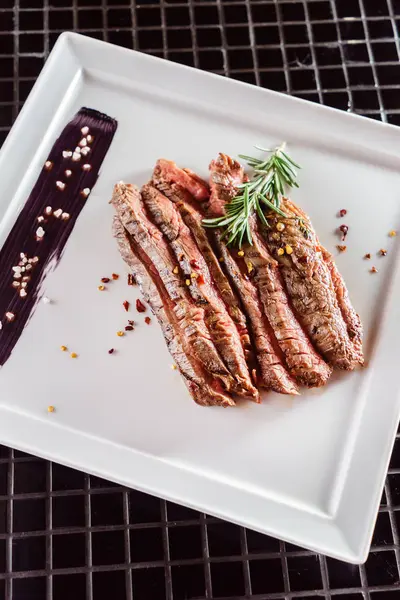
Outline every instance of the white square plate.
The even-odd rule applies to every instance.
[[[56,136],[82,105],[97,109],[118,119],[119,127],[93,192],[80,216],[58,268],[45,281],[45,294],[55,301],[50,305],[40,304],[0,374],[0,438],[3,443],[175,501],[355,564],[366,559],[400,411],[399,393],[400,281],[396,239],[389,239],[388,232],[400,224],[400,131],[392,127],[68,33],[60,38],[0,154],[0,246],[4,242],[39,173]],[[157,324],[137,326],[135,333],[120,339],[114,335],[126,319],[121,302],[139,297],[136,289],[128,287],[124,276],[102,295],[96,290],[100,277],[124,270],[110,231],[112,210],[108,203],[115,181],[146,182],[158,157],[167,157],[206,176],[208,163],[218,152],[251,154],[254,144],[274,145],[286,139],[293,156],[303,167],[294,198],[309,214],[325,247],[335,249],[338,209],[347,208],[348,251],[336,258],[365,326],[365,352],[369,367],[354,373],[336,374],[324,390],[305,392],[297,399],[266,394],[260,407],[247,401],[234,409],[204,409],[194,404],[175,370]],[[58,349],[64,343],[80,354],[74,362]],[[375,256],[382,246],[389,250],[386,259]],[[371,251],[374,260],[367,264],[361,257]],[[111,357],[106,350],[114,345],[119,352]],[[48,404],[56,405],[56,413],[46,414]],[[368,271],[372,263],[380,270],[372,276]]]

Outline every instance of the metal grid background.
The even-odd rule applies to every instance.
[[[0,597],[9,600],[125,600],[187,600],[191,599],[280,600],[321,598],[343,600],[393,600],[400,597],[400,440],[398,436],[389,470],[370,555],[365,566],[352,567],[208,516],[0,446]],[[159,0],[0,0],[0,144],[5,138],[60,32],[71,29],[100,39],[339,108],[400,125],[400,0]]]

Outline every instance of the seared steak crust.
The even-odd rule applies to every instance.
[[[263,228],[263,236],[271,253],[281,266],[280,271],[293,306],[306,332],[317,348],[330,364],[341,369],[352,370],[363,361],[362,350],[356,348],[349,336],[343,316],[338,304],[335,289],[328,266],[323,257],[321,249],[309,218],[288,199],[284,199],[281,206],[287,217],[283,218],[272,213],[268,215],[271,225],[270,229]],[[278,255],[278,250],[287,246],[293,250],[291,254]],[[279,220],[286,227],[281,232],[275,228]],[[306,237],[304,233],[305,228],[308,232]]]
[[[244,180],[244,171],[241,164],[227,155],[220,153],[216,160],[211,161],[209,168],[210,172],[210,186],[211,192],[208,210],[210,216],[221,216],[225,214],[225,204],[229,202],[237,193],[238,187]]]
[[[201,364],[190,352],[190,345],[184,343],[185,337],[175,316],[171,301],[168,302],[168,297],[159,276],[153,280],[145,265],[135,253],[131,238],[116,215],[113,220],[113,235],[117,241],[120,254],[130,269],[139,285],[143,296],[158,320],[169,350],[177,365],[191,394],[197,403],[204,406],[216,405],[225,406],[231,406],[235,403],[228,395],[224,393],[218,381],[212,380]]]

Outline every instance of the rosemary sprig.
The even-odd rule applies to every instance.
[[[264,212],[265,207],[283,217],[287,216],[280,208],[281,200],[287,187],[298,187],[296,180],[297,174],[296,169],[300,168],[285,151],[285,142],[273,150],[264,149],[256,146],[257,149],[271,154],[266,160],[243,155],[239,155],[254,171],[251,181],[241,184],[238,193],[225,207],[225,215],[217,218],[203,219],[204,227],[215,228],[223,228],[223,236],[227,241],[227,245],[235,245],[240,248],[244,242],[252,243],[252,238],[249,219],[252,214],[256,213],[261,222],[268,228],[269,224]]]

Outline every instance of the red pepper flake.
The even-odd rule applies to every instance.
[[[128,320],[128,324],[131,326],[134,326],[135,324],[136,323],[132,320]]]
[[[110,282],[110,278],[106,277],[102,277],[104,278],[101,278],[101,280],[103,283],[107,283]]]
[[[386,256],[387,254],[387,250],[385,249],[380,249],[379,253],[380,253],[381,256]]]
[[[196,259],[192,259],[191,261],[190,259],[190,265],[195,268],[199,268],[199,267],[198,263]]]
[[[347,246],[343,245],[337,245],[337,247],[338,251],[342,253],[346,251],[347,250]]]
[[[347,213],[347,210],[345,209],[341,209],[339,212],[338,216],[340,217],[344,217]]]
[[[115,273],[112,274],[112,278],[113,280],[117,280],[119,279],[119,275]]]
[[[146,307],[144,305],[141,301],[142,300],[138,299],[136,301],[136,308],[139,313],[142,313],[146,311]]]
[[[134,328],[132,327],[134,326],[128,325],[126,326],[125,327],[125,331],[133,331]]]
[[[298,261],[299,263],[306,264],[308,261],[308,256],[306,255],[304,255],[300,257],[299,256]],[[279,266],[281,266],[280,264]]]
[[[341,240],[344,241],[348,233],[348,226],[344,225],[342,225],[339,227],[339,231],[342,232],[342,236]]]
[[[371,273],[377,273],[378,271],[376,267],[374,265],[370,270]]]
[[[151,322],[151,318],[147,316],[145,319],[145,323],[149,325]]]
[[[113,354],[114,352],[114,348],[112,348],[108,350],[109,355],[110,354]]]
[[[371,259],[371,255],[372,254],[369,253],[365,254],[364,259],[368,259],[367,260]]]
[[[129,273],[127,277],[127,282],[129,286],[132,286],[136,284],[136,281],[134,275],[131,273]]]
[[[197,284],[199,284],[200,285],[205,283],[205,282],[204,278],[202,274],[200,274],[197,278]]]
[[[123,302],[123,306],[126,312],[127,310],[128,312],[130,304],[127,300]]]

